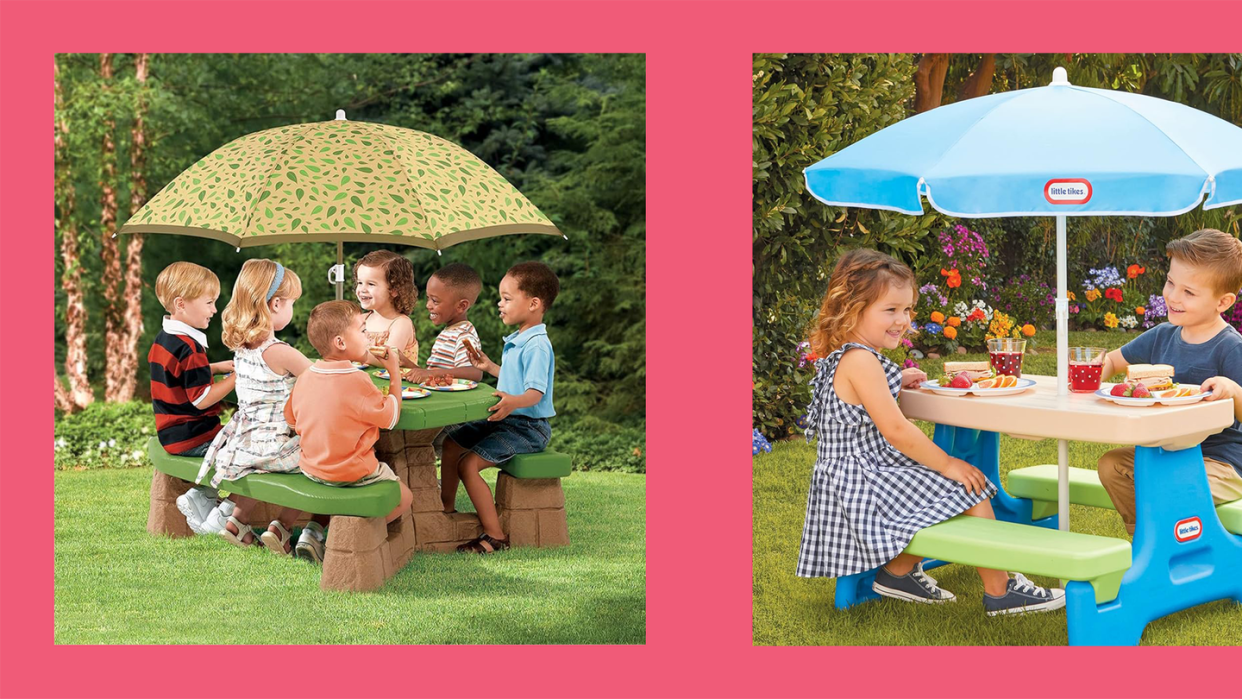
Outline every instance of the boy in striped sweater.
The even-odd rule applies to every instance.
[[[482,285],[478,273],[470,266],[460,263],[450,263],[434,273],[426,285],[426,306],[432,324],[445,327],[437,336],[426,364],[426,369],[410,369],[411,381],[422,382],[433,376],[446,375],[476,381],[482,380],[483,372],[472,365],[465,345],[470,342],[475,349],[481,346],[476,328],[467,318],[468,311],[478,298]],[[436,457],[440,459],[446,427],[433,441]]]
[[[169,454],[198,457],[204,455],[221,426],[219,416],[222,411],[221,399],[234,389],[235,377],[231,374],[220,382],[213,382],[213,375],[233,372],[232,360],[210,363],[206,354],[207,340],[203,332],[216,312],[215,302],[220,292],[219,279],[209,270],[191,262],[176,262],[164,269],[156,279],[156,295],[168,312],[149,352],[152,403],[159,442]],[[178,506],[195,532],[203,534],[205,522],[218,504],[216,489],[199,487],[192,489],[177,499]]]

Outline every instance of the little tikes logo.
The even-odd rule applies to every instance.
[[[1092,187],[1089,181],[1085,179],[1051,179],[1044,185],[1044,196],[1048,202],[1055,205],[1079,205],[1088,202],[1092,195]]]
[[[1178,542],[1182,543],[1196,539],[1202,534],[1202,525],[1199,517],[1193,517],[1177,522],[1175,526],[1175,537]]]

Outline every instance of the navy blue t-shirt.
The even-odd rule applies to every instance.
[[[1182,328],[1166,322],[1157,325],[1122,347],[1120,351],[1129,364],[1166,364],[1174,367],[1174,380],[1179,384],[1197,386],[1212,376],[1224,376],[1242,385],[1242,334],[1229,325],[1207,341],[1199,344],[1186,343],[1181,337]],[[1242,423],[1235,420],[1233,425],[1214,435],[1209,436],[1201,445],[1203,456],[1232,465],[1242,476]]]

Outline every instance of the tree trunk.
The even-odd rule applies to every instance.
[[[58,214],[56,223],[61,235],[60,253],[63,265],[61,285],[66,294],[66,317],[65,338],[67,350],[64,369],[69,382],[70,411],[83,408],[93,402],[94,396],[87,378],[87,355],[85,325],[86,315],[81,284],[81,266],[78,254],[78,233],[73,217],[75,205],[75,193],[68,154],[69,122],[64,110],[62,93],[59,81],[57,63],[54,67],[54,84],[56,117],[55,132],[55,186]],[[57,381],[59,404],[61,384]]]
[[[116,402],[120,400],[119,387],[119,373],[114,370],[119,364],[124,342],[122,310],[118,296],[121,273],[118,245],[114,237],[117,217],[116,178],[116,157],[114,137],[115,121],[110,102],[111,82],[113,77],[112,54],[104,53],[100,55],[100,73],[105,102],[104,130],[102,145],[102,168],[100,185],[102,194],[101,209],[102,260],[103,264],[102,277],[105,323],[105,356],[107,369],[105,377],[105,402]]]
[[[921,113],[941,105],[943,85],[949,65],[949,54],[923,54],[918,64],[915,76],[916,93],[915,98],[915,113]]]
[[[995,54],[983,54],[978,65],[959,89],[958,100],[968,99],[989,94],[995,71]]]
[[[54,375],[55,391],[55,408],[65,413],[69,413],[74,412],[74,407],[68,391],[62,383],[59,377]]]
[[[115,368],[118,376],[117,401],[128,401],[133,399],[137,378],[138,356],[137,346],[143,332],[142,305],[142,253],[144,238],[142,234],[132,234],[127,237],[124,301],[124,338],[118,363]],[[142,92],[148,75],[149,54],[141,53],[135,57],[136,77],[139,91],[131,134],[131,196],[129,216],[133,217],[146,201],[145,162],[146,137],[144,120],[145,96]]]

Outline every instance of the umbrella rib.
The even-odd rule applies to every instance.
[[[422,216],[422,220],[426,222],[430,220],[423,208],[421,196],[417,196],[417,192],[412,185],[412,180],[403,159],[396,155],[397,151],[381,124],[376,126],[380,136],[390,147],[394,153],[394,160],[397,162],[399,171],[407,178],[407,192],[410,200],[416,202],[419,212]],[[440,250],[439,241],[439,236],[433,238],[434,248],[432,249]],[[416,239],[416,236],[411,236],[412,239]]]
[[[299,129],[295,138],[288,143],[282,145],[278,158],[272,160],[272,164],[269,169],[264,179],[264,183],[255,197],[255,202],[252,209],[248,215],[242,230],[242,236],[239,236],[239,242],[238,246],[241,247],[240,241],[246,239],[246,234],[250,229],[250,225],[256,211],[261,202],[260,196],[262,193],[272,181],[272,174],[277,163],[284,161],[284,156],[290,146],[299,141],[305,140],[304,129]]]

